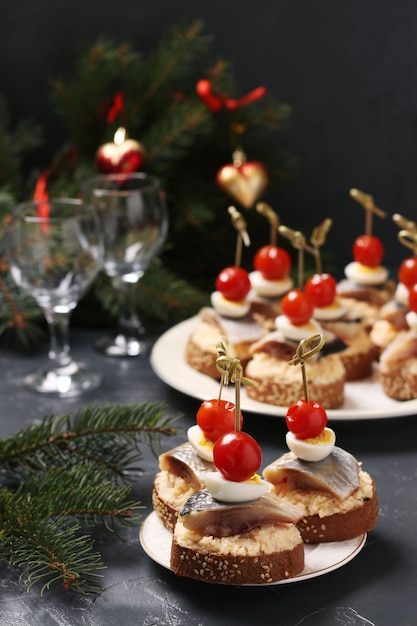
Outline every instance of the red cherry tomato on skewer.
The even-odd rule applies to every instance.
[[[306,293],[298,289],[292,289],[284,296],[281,302],[281,313],[288,317],[291,323],[297,326],[300,326],[307,323],[312,316],[314,307],[312,300]]]
[[[213,458],[214,464],[218,471],[228,480],[237,482],[241,482],[250,479],[259,469],[262,462],[262,455],[260,447],[256,440],[248,434],[242,431],[232,431],[220,437],[213,446]]]
[[[326,273],[312,275],[306,282],[304,289],[305,293],[310,297],[313,303],[314,307],[325,307],[331,305],[335,298],[337,283],[334,277]]]
[[[371,235],[361,235],[354,241],[353,248],[353,254],[354,260],[363,265],[370,267],[377,267],[381,262],[384,256],[384,249],[382,243],[379,238]]]
[[[291,257],[285,249],[272,245],[268,245],[259,249],[255,255],[254,260],[254,268],[261,273],[264,278],[268,280],[279,280],[285,278],[289,273],[291,269]]]
[[[412,256],[404,259],[400,265],[398,273],[398,280],[409,288],[413,285],[417,283],[417,256]]]
[[[248,272],[242,268],[237,266],[228,266],[220,271],[216,279],[215,284],[216,290],[220,292],[226,299],[237,302],[243,300],[250,291],[251,285]]]
[[[221,399],[211,399],[203,401],[197,412],[196,417],[197,424],[201,429],[207,439],[215,443],[220,436],[235,429],[235,417],[236,413],[234,403]],[[242,427],[243,419],[242,413],[240,413],[240,428]]]
[[[286,423],[289,430],[299,439],[307,439],[319,436],[324,429],[327,423],[327,415],[324,407],[320,404],[311,400],[307,402],[301,399],[291,405],[288,409],[286,416]]]

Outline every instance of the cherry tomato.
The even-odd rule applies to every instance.
[[[229,266],[220,271],[216,279],[215,284],[216,290],[220,292],[226,299],[233,301],[240,301],[244,299],[249,292],[251,287],[249,276],[247,271],[237,266]]]
[[[291,323],[297,326],[300,326],[307,323],[312,316],[314,307],[312,300],[306,293],[298,289],[292,289],[284,296],[281,302],[281,312],[288,317]]]
[[[228,432],[235,430],[235,407],[234,403],[225,400],[211,399],[203,401],[197,412],[196,417],[197,424],[203,432],[205,437],[214,443],[222,435]],[[242,427],[243,421],[242,412],[240,415],[240,428]]]
[[[259,444],[247,433],[240,431],[233,431],[221,436],[214,445],[213,450],[213,458],[214,464],[218,471],[228,480],[239,482],[245,481],[258,471],[262,462],[262,454]]]
[[[413,285],[417,283],[417,256],[412,256],[404,259],[400,265],[398,273],[398,280],[409,288]]]
[[[354,241],[353,248],[353,256],[355,261],[369,267],[376,267],[380,264],[384,256],[384,248],[379,238],[371,235],[361,235]]]
[[[288,428],[297,438],[302,439],[314,438],[320,435],[327,423],[327,415],[324,407],[320,404],[311,400],[307,402],[301,399],[289,406],[286,416],[286,423]]]
[[[254,268],[261,273],[264,278],[268,280],[279,280],[284,278],[289,274],[291,267],[291,258],[286,250],[272,245],[268,245],[259,249],[255,255],[254,260]]]
[[[410,310],[417,312],[417,284],[413,284],[409,289],[409,295],[408,302]]]
[[[334,277],[326,273],[321,274],[315,274],[307,279],[304,289],[305,293],[310,297],[313,303],[314,307],[325,307],[330,305],[335,299],[337,283]]]

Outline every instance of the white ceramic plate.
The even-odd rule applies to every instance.
[[[350,540],[342,542],[326,543],[314,545],[305,545],[305,567],[300,574],[292,578],[282,580],[275,583],[268,583],[273,585],[297,582],[317,577],[342,567],[355,557],[362,549],[366,540],[366,533],[360,536]],[[140,532],[140,542],[147,555],[158,564],[170,570],[171,532],[165,528],[155,512],[152,512],[142,524]]]
[[[218,382],[190,367],[186,362],[184,358],[185,349],[190,335],[198,323],[198,317],[194,317],[173,327],[166,332],[156,341],[151,354],[151,364],[154,371],[160,379],[173,388],[189,396],[202,400],[218,397]],[[345,387],[345,402],[341,408],[326,410],[329,420],[380,419],[417,414],[417,399],[406,401],[397,401],[388,397],[383,391],[377,379],[376,370],[372,377],[360,381],[347,383]],[[241,407],[243,411],[273,416],[285,416],[287,408],[261,403],[248,398],[244,386],[241,392]],[[221,397],[226,400],[234,401],[234,387],[225,387]]]

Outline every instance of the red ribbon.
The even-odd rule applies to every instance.
[[[50,215],[50,205],[48,201],[49,197],[47,191],[47,179],[50,173],[50,169],[45,169],[40,175],[37,180],[35,187],[33,201],[39,203],[37,207],[37,213],[38,217],[44,219],[48,219]]]
[[[107,122],[110,124],[114,122],[118,115],[124,111],[124,104],[125,96],[123,92],[118,92],[113,96],[113,101],[107,113]]]
[[[197,82],[196,91],[200,98],[213,113],[217,113],[224,107],[229,110],[232,111],[239,107],[261,99],[267,92],[266,88],[262,86],[258,87],[239,99],[232,99],[215,93],[213,90],[211,81],[207,79],[202,79]]]

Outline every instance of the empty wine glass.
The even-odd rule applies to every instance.
[[[40,202],[25,202],[16,207],[6,233],[6,243],[11,275],[18,286],[27,293],[33,296],[44,312],[50,333],[50,345],[47,363],[44,368],[26,377],[25,382],[29,387],[37,391],[62,397],[74,397],[97,387],[101,377],[82,363],[75,362],[71,356],[68,337],[70,315],[81,297],[91,285],[101,266],[102,260],[102,244],[100,224],[94,207],[86,205],[80,199],[51,199]]]
[[[98,210],[102,226],[104,242],[104,271],[111,279],[113,287],[117,290],[120,298],[120,310],[116,334],[100,339],[96,344],[96,348],[109,356],[126,357],[144,355],[147,349],[144,331],[135,306],[135,286],[143,275],[165,240],[168,228],[168,215],[164,194],[156,177],[140,172],[135,173],[99,175],[87,181],[82,185],[81,194],[84,199],[93,203]]]

